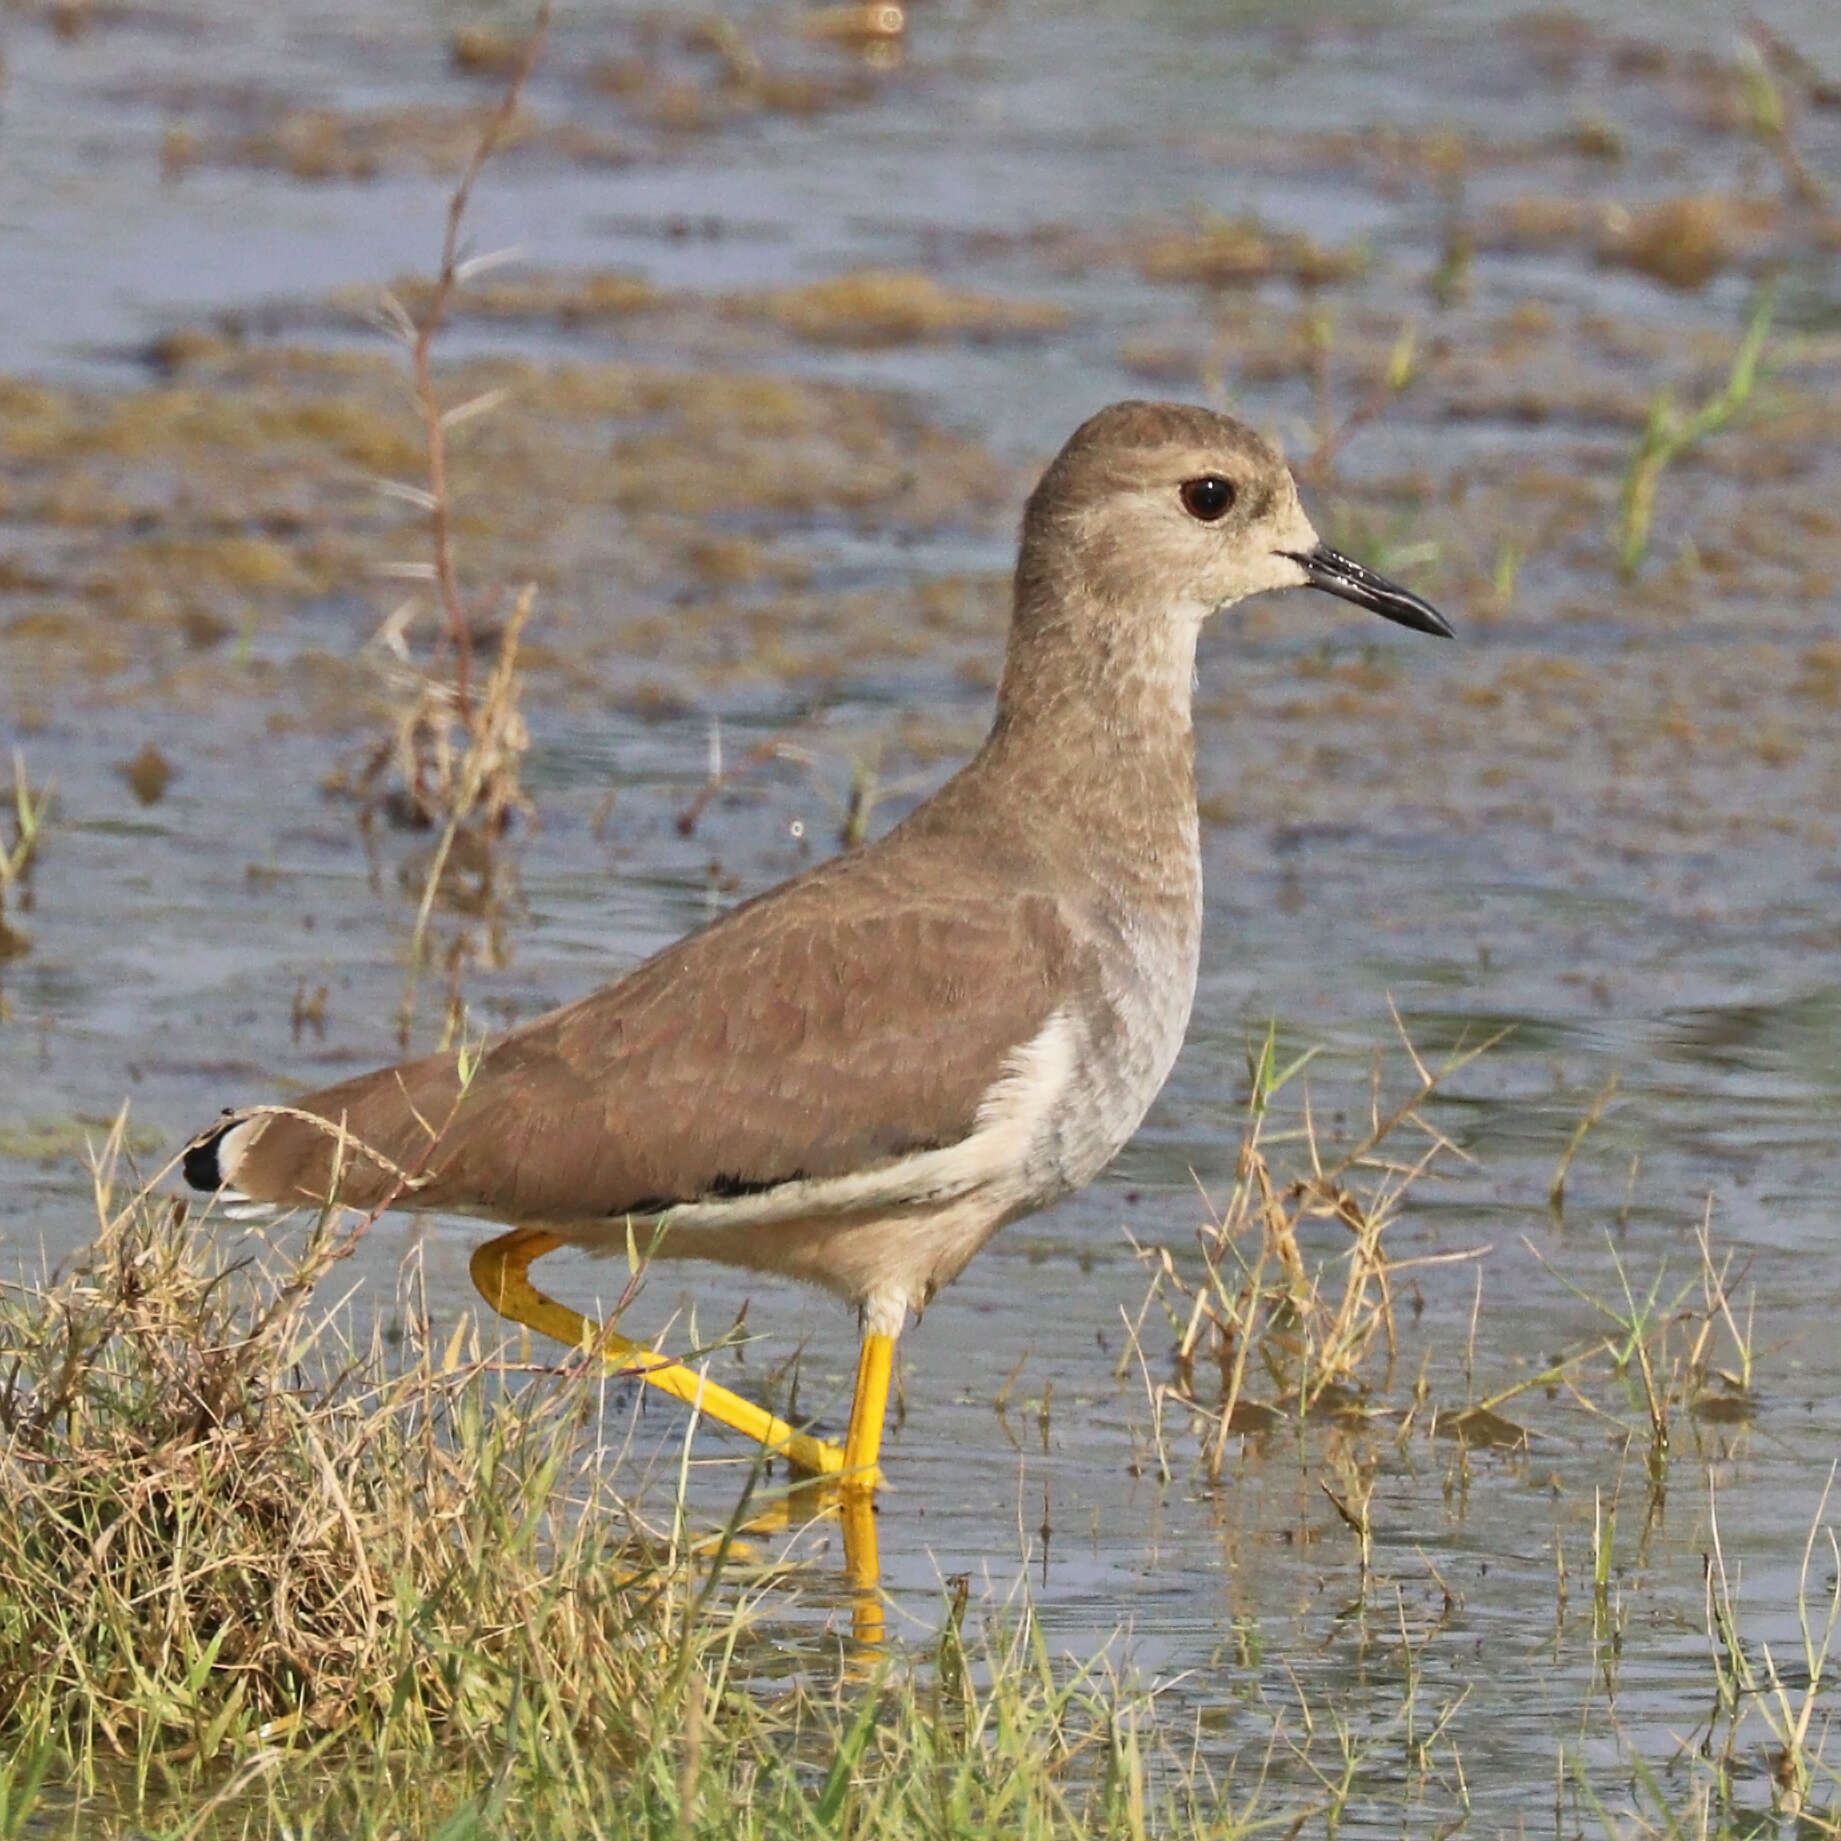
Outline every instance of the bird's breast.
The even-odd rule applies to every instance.
[[[1110,1161],[1138,1128],[1173,1067],[1184,1038],[1196,990],[1201,916],[1198,878],[1194,896],[1102,917],[1094,929],[1088,1001],[1074,1013],[1074,1039],[1069,1076],[1038,1134],[1038,1177],[1043,1193],[1062,1194],[1084,1185]]]

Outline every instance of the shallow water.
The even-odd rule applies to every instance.
[[[499,520],[477,551],[539,570],[574,669],[532,678],[529,783],[542,823],[520,843],[503,962],[467,973],[475,1015],[496,1023],[565,999],[830,847],[853,759],[894,783],[878,826],[939,780],[985,718],[1009,534],[1030,474],[1083,413],[1118,394],[1216,389],[1308,454],[1317,415],[1296,325],[1319,304],[1336,316],[1335,397],[1346,414],[1410,317],[1429,367],[1312,496],[1336,538],[1412,575],[1461,629],[1443,648],[1294,596],[1226,618],[1204,640],[1198,704],[1210,903],[1200,992],[1184,1058],[1137,1140],[1093,1190],[1000,1236],[904,1342],[906,1414],[889,1441],[881,1543],[901,1627],[932,1629],[943,1575],[970,1571],[996,1606],[1023,1575],[1054,1642],[1081,1653],[1110,1636],[1251,1771],[1277,1725],[1319,1769],[1339,1755],[1301,1709],[1339,1707],[1363,1756],[1345,1833],[1593,1819],[1570,1770],[1621,1809],[1636,1756],[1688,1796],[1687,1742],[1713,1701],[1701,1584],[1712,1488],[1750,1639],[1786,1653],[1802,1545],[1841,1440],[1840,1286],[1841,870],[1835,421],[1840,238],[1789,213],[1696,292],[1597,259],[1595,238],[1491,240],[1492,213],[1527,195],[1631,202],[1700,191],[1778,197],[1775,168],[1729,119],[1730,28],[1714,6],[1626,11],[1614,36],[1553,24],[1484,31],[1474,4],[1346,9],[918,7],[902,64],[876,72],[754,20],[768,56],[864,92],[830,111],[661,126],[583,84],[589,62],[645,40],[635,19],[565,20],[532,95],[536,110],[621,137],[628,164],[583,165],[539,143],[488,175],[472,224],[477,248],[518,242],[538,269],[628,268],[678,297],[779,287],[874,263],[1068,310],[1065,328],[1031,336],[840,348],[687,307],[599,325],[464,322],[452,352],[782,374],[901,392],[902,412],[993,455],[993,488],[916,506],[723,507],[713,520],[797,574],[777,667],[749,670],[747,615],[779,591],[756,574],[710,637],[676,549],[700,517],[645,530],[492,480]],[[416,841],[361,834],[320,785],[363,723],[302,661],[352,658],[391,598],[362,575],[269,611],[202,664],[131,637],[124,666],[56,675],[11,624],[104,567],[119,536],[101,519],[80,554],[34,497],[62,463],[1,430],[0,557],[53,558],[50,583],[0,582],[0,712],[59,805],[22,924],[34,949],[0,968],[0,1230],[28,1261],[61,1258],[87,1230],[81,1139],[130,1095],[149,1167],[219,1105],[298,1090],[391,1057],[413,902],[399,873]],[[0,234],[10,284],[0,369],[106,398],[148,390],[147,340],[230,311],[261,336],[344,347],[362,338],[319,303],[430,262],[448,187],[411,150],[367,180],[311,182],[226,153],[285,103],[361,109],[490,95],[446,69],[444,11],[128,7],[66,43],[31,15],[8,21]],[[1756,1413],[1743,1422],[1676,1419],[1664,1488],[1650,1487],[1641,1395],[1607,1374],[1516,1401],[1528,1445],[1505,1454],[1345,1427],[1247,1441],[1211,1488],[1177,1425],[1160,1481],[1145,1387],[1167,1373],[1154,1313],[1136,1365],[1124,1331],[1146,1281],[1126,1236],[1187,1251],[1236,1167],[1248,1045],[1276,1018],[1289,1042],[1328,1050],[1312,1076],[1320,1120],[1358,1119],[1373,1058],[1406,1081],[1391,1006],[1426,1056],[1507,1032],[1428,1112],[1466,1153],[1415,1190],[1390,1238],[1396,1258],[1486,1250],[1414,1272],[1390,1401],[1485,1398],[1612,1330],[1584,1298],[1694,1288],[1703,1211],[1756,1301]],[[1787,271],[1775,375],[1748,419],[1663,481],[1653,559],[1631,584],[1607,552],[1622,467],[1653,391],[1716,386],[1767,258]],[[801,1349],[801,1399],[842,1401],[854,1329],[837,1305],[775,1284],[655,1274],[637,1315],[713,1335],[749,1300],[750,1376]],[[1198,205],[1371,254],[1363,275],[1310,297],[1281,276],[1237,292],[1143,279],[1138,252]],[[413,1247],[441,1313],[470,1309],[464,1230],[386,1223],[357,1262],[380,1298]],[[1450,194],[1408,135],[1469,135],[1462,210],[1480,227],[1465,300],[1432,304]],[[680,837],[719,718],[728,761],[788,727],[816,762],[755,771]],[[1322,1489],[1374,1464],[1369,1574]],[[1841,50],[1825,7],[1775,8],[1769,24],[1835,77]],[[1809,166],[1841,193],[1841,113],[1810,103],[1795,122]],[[143,809],[117,766],[151,741],[177,770],[165,797]],[[971,581],[957,626],[916,617],[915,581]],[[647,620],[661,712],[640,715],[625,633]],[[1549,1210],[1555,1165],[1613,1074],[1621,1082]],[[1615,1563],[1594,1630],[1593,1522],[1616,1505]],[[585,1302],[623,1275],[558,1259],[556,1286]],[[162,135],[190,133],[197,163],[162,180]],[[1575,150],[1581,121],[1615,127],[1616,161]],[[326,985],[324,1025],[292,1023],[296,993]],[[1285,1750],[1271,1771],[1303,1799],[1311,1772]],[[679,1421],[647,1407],[668,1470]],[[737,1480],[712,1438],[712,1503]]]

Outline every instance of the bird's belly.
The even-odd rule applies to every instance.
[[[929,1205],[909,1205],[856,1215],[815,1215],[778,1221],[767,1229],[711,1224],[675,1235],[668,1228],[653,1242],[654,1257],[693,1259],[779,1274],[818,1286],[864,1308],[875,1326],[896,1334],[908,1308],[920,1308],[939,1287],[948,1282],[1005,1221],[1029,1210],[986,1190]]]

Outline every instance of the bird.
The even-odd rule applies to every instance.
[[[289,1103],[229,1110],[184,1151],[184,1177],[234,1212],[297,1206],[440,1211],[479,1218],[507,1229],[472,1254],[474,1284],[507,1319],[607,1356],[861,1500],[880,1483],[881,1440],[897,1337],[999,1228],[1090,1183],[1133,1135],[1178,1057],[1196,990],[1204,907],[1192,708],[1198,638],[1209,616],[1257,592],[1312,586],[1420,633],[1452,637],[1451,624],[1426,601],[1320,541],[1280,451],[1240,420],[1201,406],[1126,400],[1086,419],[1039,478],[1022,518],[1006,652],[992,725],[977,754],[888,833],[740,903],[604,987],[464,1053],[431,1054],[346,1080]],[[561,1244],[770,1271],[818,1284],[857,1308],[861,1333],[857,1381],[842,1446],[795,1427],[681,1364],[595,1324],[535,1287],[529,1265]]]

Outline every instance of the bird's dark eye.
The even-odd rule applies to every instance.
[[[1232,506],[1236,497],[1234,483],[1220,475],[1207,475],[1184,483],[1180,489],[1180,497],[1185,510],[1199,521],[1212,523],[1223,517]]]

